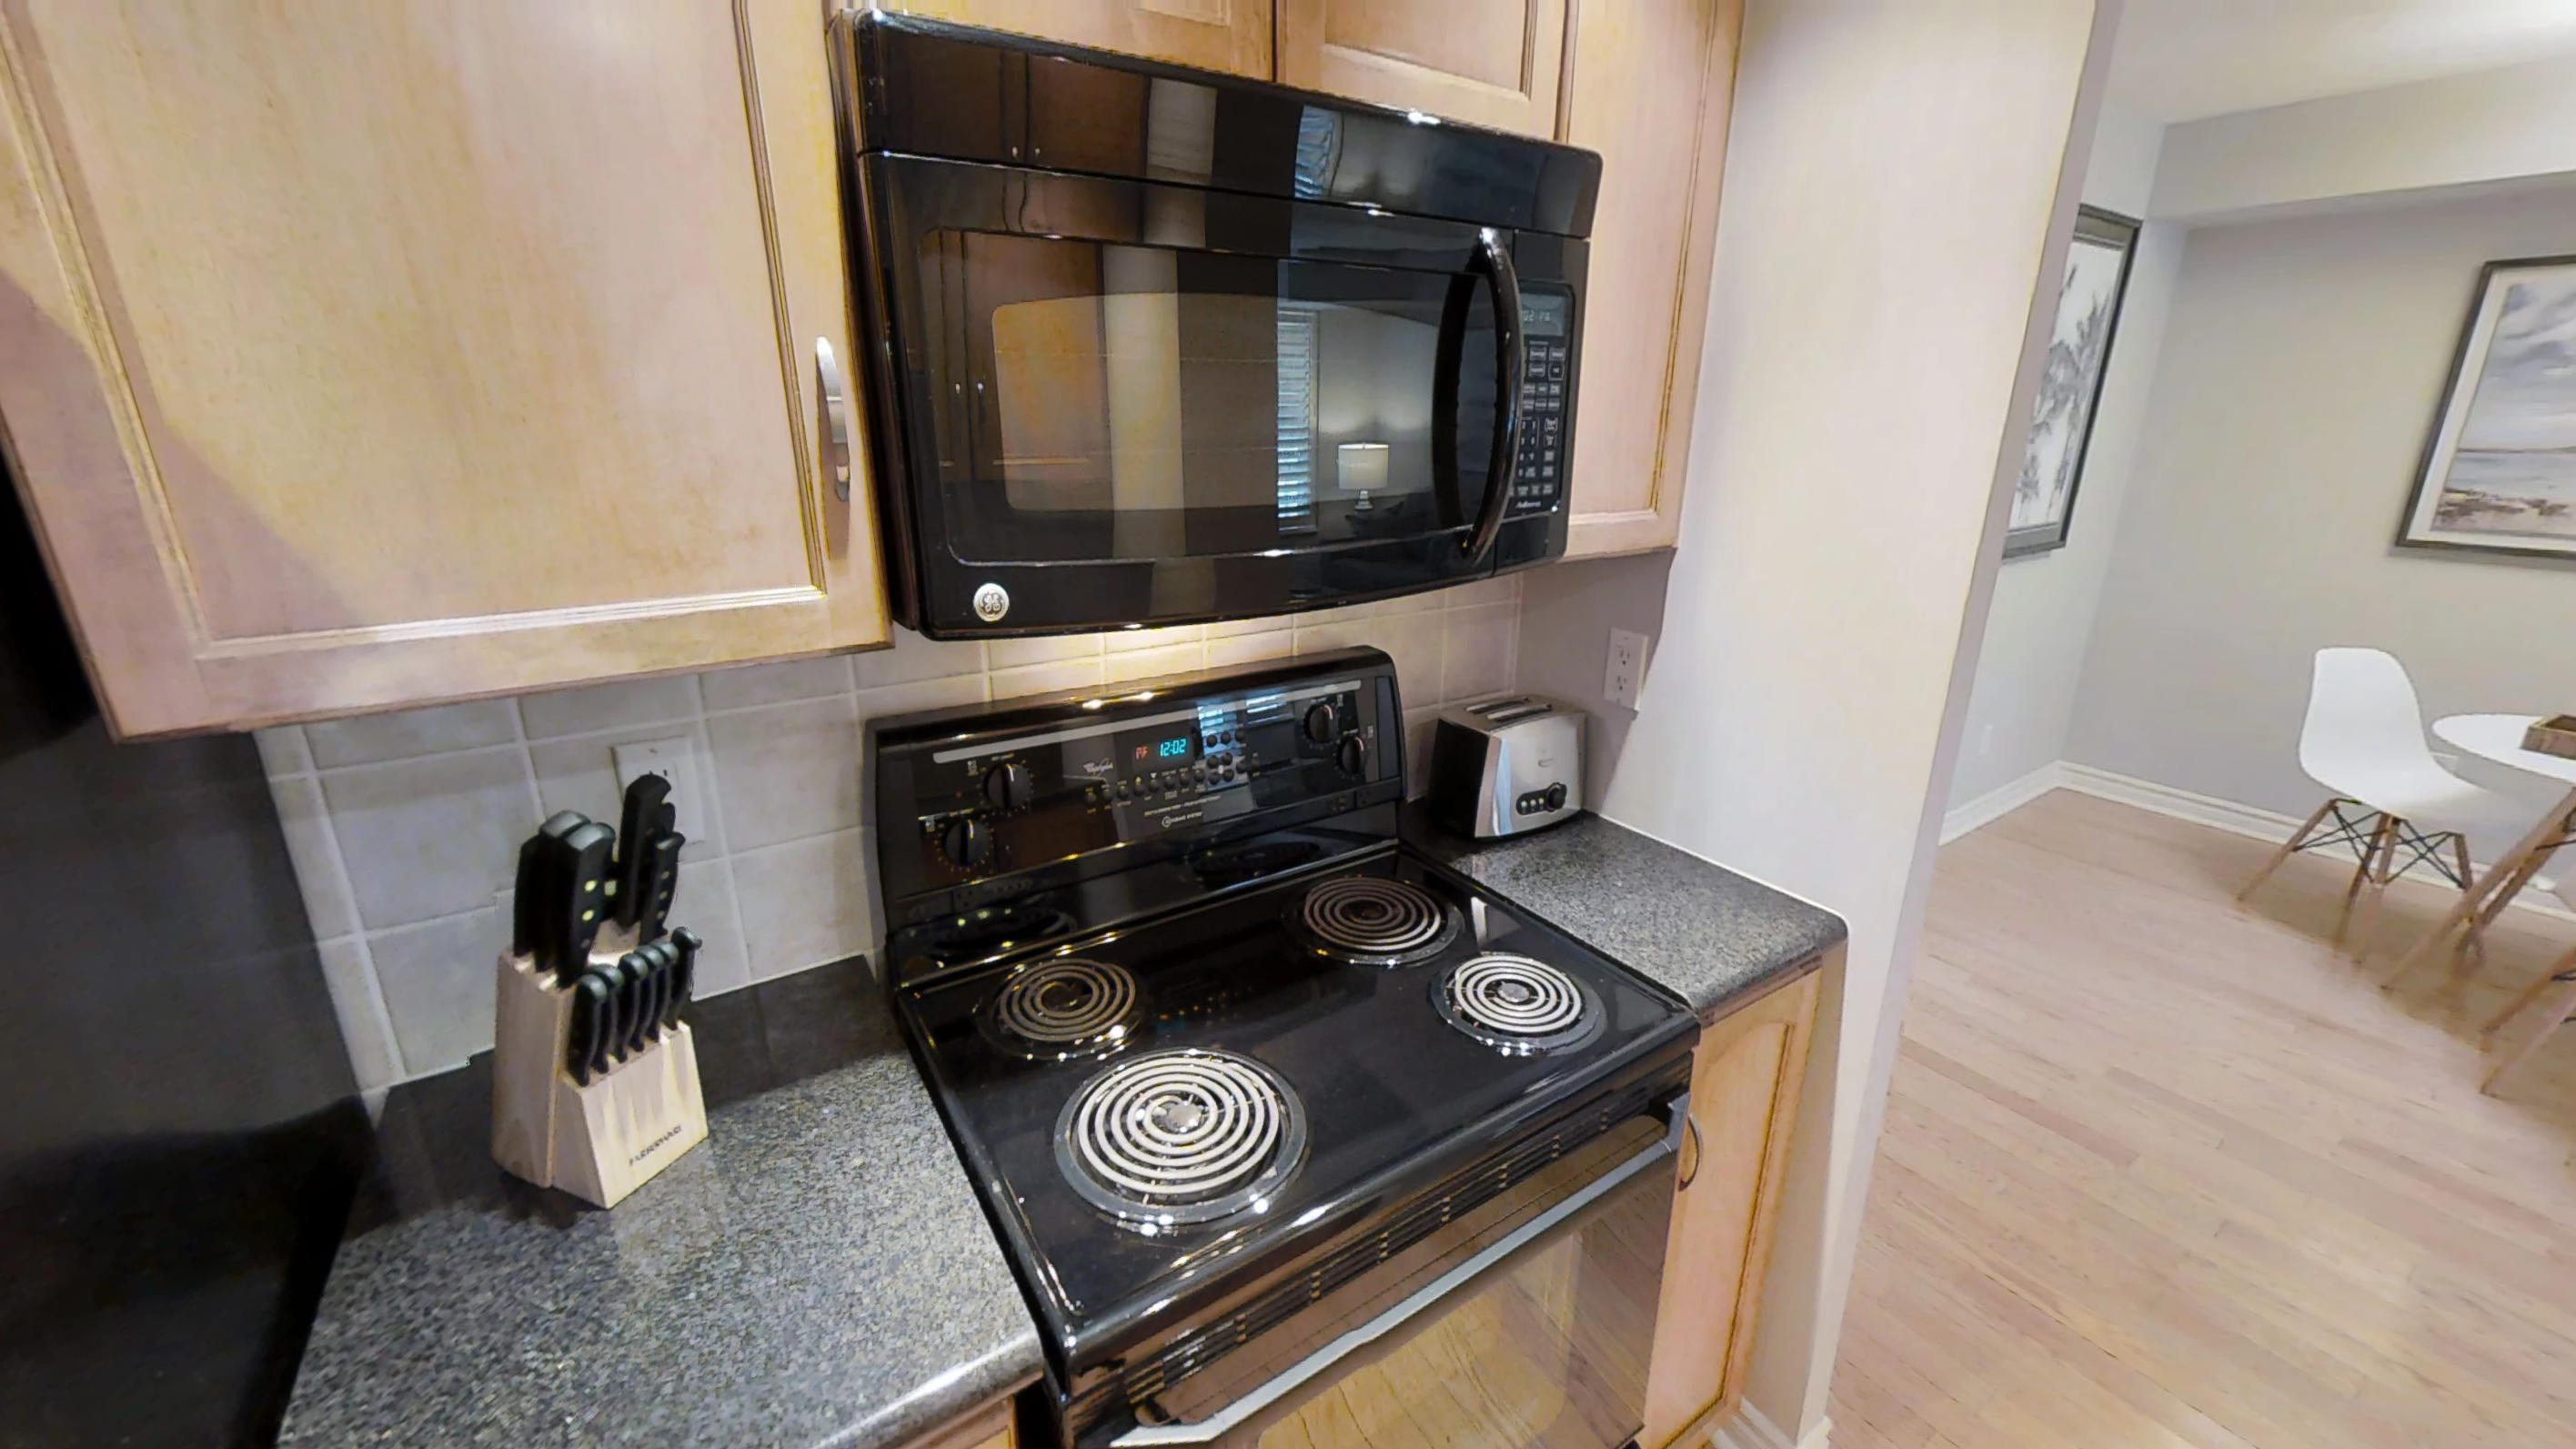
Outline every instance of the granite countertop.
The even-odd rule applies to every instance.
[[[1489,841],[1468,840],[1439,830],[1418,807],[1407,807],[1403,828],[1406,840],[1416,848],[1630,969],[1672,989],[1708,1019],[1817,964],[1823,952],[1846,939],[1845,922],[1829,911],[1593,814],[1530,835]]]
[[[899,1444],[1035,1376],[1041,1363],[1032,1319],[932,1101],[863,962],[851,961],[728,994],[692,1008],[711,1116],[709,1139],[607,1213],[506,1177],[489,1157],[489,1061],[395,1090],[377,1130],[380,1164],[354,1211],[313,1325],[279,1441],[282,1445],[706,1445],[868,1449]]]

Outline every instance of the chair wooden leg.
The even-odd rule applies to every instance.
[[[2353,875],[2348,883],[2333,938],[2335,949],[2343,950],[2354,920],[2354,906],[2364,887],[2375,879],[2379,859],[2390,848],[2398,820],[2383,812],[2378,817],[2365,843]]]
[[[2457,871],[2458,887],[2464,898],[2473,893],[2477,879],[2468,851],[2464,834],[2454,832],[2450,841]],[[2468,923],[2465,936],[2458,949],[2475,955],[2482,962],[2484,957],[2483,931],[2486,917],[2473,915]]]
[[[2340,804],[2348,803],[2341,797],[2330,797],[2315,810],[2268,858],[2260,870],[2236,894],[2236,899],[2241,902],[2249,897],[2285,861],[2301,847],[2316,830],[2321,821]]]
[[[2481,1044],[2491,1046],[2496,1035],[2508,1024],[2554,987],[2561,984],[2557,978],[2557,967],[2540,974],[2533,983],[2487,1021],[2481,1028]],[[2571,961],[2576,961],[2576,954],[2571,954]]]
[[[2576,1011],[2576,952],[2571,952],[2552,967],[2546,984],[2554,989],[2541,993],[2527,1010],[2538,1021],[2528,1036],[2510,1051],[2487,1076],[2480,1090],[2494,1096],[2502,1084],[2534,1057]]]
[[[2357,961],[2365,958],[2387,887],[2394,874],[2394,855],[2406,823],[2397,817],[2383,816],[2381,828],[2374,837],[2374,848],[2364,858],[2364,871],[2369,891],[2362,899],[2358,917],[2353,924],[2350,954]]]

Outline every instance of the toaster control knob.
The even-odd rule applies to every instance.
[[[1547,787],[1543,796],[1546,809],[1554,811],[1563,809],[1569,796],[1565,784],[1557,783]]]
[[[1336,751],[1336,762],[1343,773],[1354,776],[1360,775],[1366,766],[1367,752],[1365,742],[1361,736],[1355,733],[1343,737]]]
[[[982,776],[982,791],[988,803],[997,809],[1016,810],[1027,805],[1034,795],[1034,779],[1027,766],[1017,763],[995,765]]]
[[[1302,727],[1306,739],[1315,744],[1330,744],[1339,731],[1339,719],[1331,702],[1319,702],[1311,707],[1304,716]]]
[[[961,869],[972,870],[984,864],[992,853],[992,834],[990,828],[978,819],[962,818],[950,822],[941,832],[940,845],[942,853],[949,862]]]

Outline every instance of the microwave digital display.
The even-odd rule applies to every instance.
[[[1571,322],[1572,299],[1568,296],[1524,291],[1521,301],[1521,313],[1525,333],[1539,337],[1564,337]]]

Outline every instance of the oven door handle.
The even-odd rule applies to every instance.
[[[1516,1229],[1438,1276],[1370,1321],[1344,1333],[1274,1377],[1227,1404],[1220,1412],[1196,1423],[1137,1426],[1108,1441],[1118,1448],[1214,1444],[1435,1307],[1457,1290],[1575,1218],[1635,1178],[1676,1157],[1688,1114],[1688,1093],[1677,1093],[1655,1109],[1666,1121],[1666,1131],[1658,1139]]]
[[[1516,269],[1504,244],[1493,228],[1480,231],[1472,270],[1482,273],[1492,294],[1495,317],[1497,385],[1496,425],[1487,470],[1487,491],[1472,535],[1461,545],[1465,559],[1480,563],[1491,553],[1510,505],[1522,419],[1522,398],[1527,376],[1527,348],[1521,320],[1521,294]]]

